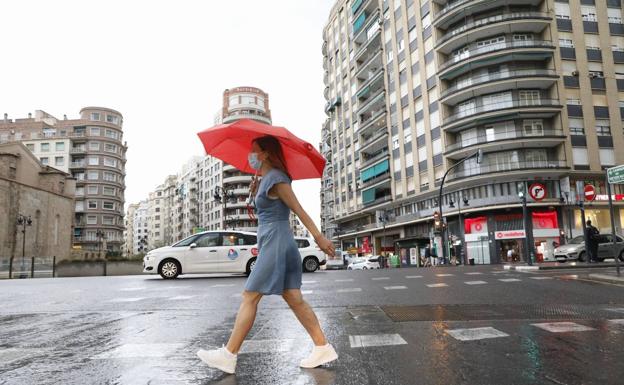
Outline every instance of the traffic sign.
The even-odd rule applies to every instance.
[[[529,194],[533,200],[538,201],[539,201],[543,200],[546,196],[546,189],[544,185],[540,183],[534,183],[530,185],[529,190]]]
[[[608,179],[608,183],[613,184],[620,184],[624,183],[624,165],[620,165],[620,166],[613,167],[608,169],[607,172]]]
[[[596,190],[594,186],[590,184],[584,186],[584,196],[585,200],[589,201],[593,201],[596,197]]]

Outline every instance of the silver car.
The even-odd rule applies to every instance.
[[[574,238],[567,244],[557,247],[554,252],[555,258],[558,262],[562,262],[576,260],[583,262],[587,261],[587,253],[585,247],[584,236],[578,236]],[[621,261],[624,261],[624,239],[619,235],[617,235],[617,244],[614,252],[612,240],[613,239],[611,234],[600,234],[598,240],[599,244],[598,249],[598,260],[603,261],[608,258],[613,258],[617,255]]]

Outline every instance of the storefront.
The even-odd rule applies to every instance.
[[[421,258],[424,259],[426,247],[429,245],[430,241],[428,238],[403,238],[395,241],[395,245],[400,257],[401,263],[404,266],[421,266],[420,262]]]
[[[479,216],[481,217],[469,218],[464,219],[464,226],[466,250],[466,257],[469,264],[491,264],[490,253],[490,241],[488,233],[488,222],[486,216]]]

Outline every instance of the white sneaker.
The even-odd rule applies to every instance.
[[[221,347],[221,348],[209,351],[201,349],[197,352],[197,356],[205,363],[210,367],[218,369],[222,371],[230,374],[234,374],[237,361],[237,355],[229,352],[225,346]]]
[[[300,366],[304,368],[315,368],[319,366],[330,362],[336,360],[338,356],[332,345],[328,343],[324,346],[314,346],[311,355],[300,362]]]

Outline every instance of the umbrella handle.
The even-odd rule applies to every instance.
[[[256,219],[253,211],[252,203],[255,203],[255,199],[253,197],[253,192],[251,188],[250,189],[249,195],[246,201],[247,208],[248,214],[251,220],[255,220]],[[252,180],[253,184],[257,183],[257,179],[258,171],[257,169],[256,172]]]

